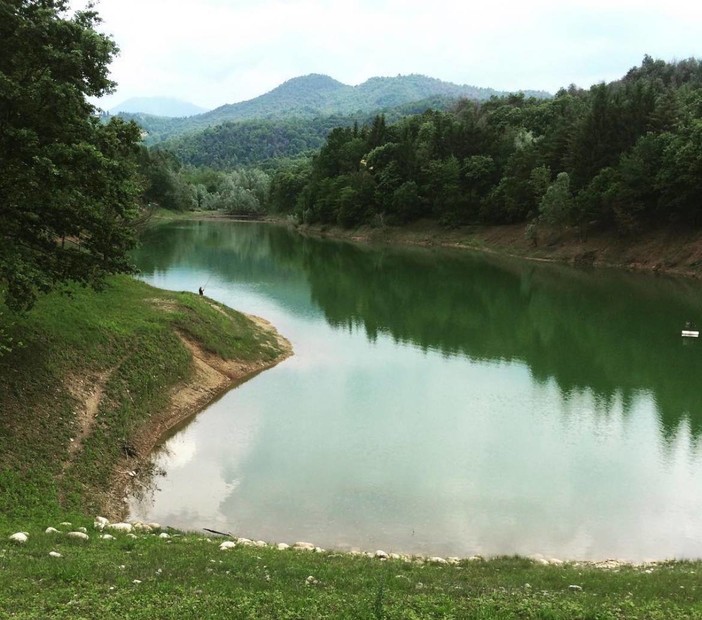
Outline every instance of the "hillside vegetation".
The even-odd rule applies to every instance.
[[[702,62],[693,59],[671,64],[647,58],[619,81],[596,85],[588,90],[564,89],[548,100],[512,96],[481,103],[465,101],[453,112],[430,111],[389,124],[381,115],[365,128],[336,128],[305,170],[279,172],[271,182],[271,209],[295,214],[300,222],[325,225],[404,224],[426,217],[448,225],[528,223],[527,236],[537,246],[540,226],[576,229],[582,237],[594,230],[614,230],[623,235],[634,235],[642,229],[673,225],[689,227],[702,225]]]
[[[289,80],[269,92],[248,101],[224,105],[206,113],[182,119],[167,119],[147,114],[123,115],[127,119],[134,120],[148,133],[147,144],[156,144],[166,139],[234,121],[300,119],[312,119],[337,115],[342,116],[375,113],[435,97],[456,100],[463,98],[486,100],[493,96],[500,96],[508,94],[493,89],[457,85],[421,75],[371,78],[359,86],[346,85],[326,75],[311,74]],[[549,97],[548,93],[540,91],[528,91],[527,96]]]

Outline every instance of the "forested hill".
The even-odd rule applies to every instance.
[[[351,226],[372,222],[405,223],[422,218],[434,219],[453,226],[476,223],[494,224],[528,222],[527,236],[538,244],[538,225],[579,229],[583,236],[594,227],[632,236],[642,229],[676,225],[684,229],[702,226],[702,61],[691,59],[669,64],[646,56],[641,66],[632,69],[619,81],[594,85],[587,91],[572,87],[545,101],[514,95],[481,103],[465,101],[452,112],[429,111],[389,125],[381,115],[368,127],[334,129],[306,170],[280,171],[271,182],[272,208],[283,212],[292,210],[302,222]]]
[[[148,132],[147,144],[155,144],[167,139],[228,122],[249,120],[310,119],[322,116],[370,113],[438,96],[457,100],[463,98],[481,101],[507,94],[493,89],[464,85],[459,85],[420,75],[372,78],[357,86],[346,85],[326,75],[312,74],[289,80],[267,93],[247,101],[225,105],[203,114],[181,119],[168,119],[145,114],[122,115],[135,120]],[[551,95],[542,91],[527,91],[525,95],[545,98]]]
[[[313,118],[263,119],[227,122],[167,140],[159,144],[158,148],[166,149],[174,154],[180,162],[195,166],[205,166],[221,170],[264,163],[279,158],[291,158],[320,149],[324,144],[330,131],[335,128],[369,124],[377,114],[382,112],[388,122],[395,122],[407,116],[421,114],[428,110],[448,111],[457,105],[456,100],[448,96],[438,95],[433,97],[391,108],[367,113],[358,113],[351,115],[332,115]]]

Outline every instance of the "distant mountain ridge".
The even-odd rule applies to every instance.
[[[495,96],[505,96],[507,92],[467,85],[459,85],[416,74],[392,77],[374,77],[357,86],[346,85],[327,75],[311,74],[288,80],[267,93],[246,101],[221,106],[208,112],[187,118],[165,119],[146,114],[122,114],[137,121],[149,134],[149,143],[154,143],[224,123],[251,120],[311,119],[323,116],[361,114],[389,109],[434,97],[457,100],[461,98],[483,101]],[[549,98],[551,94],[543,91],[519,91],[530,97]]]
[[[205,113],[206,109],[191,103],[177,99],[165,97],[133,97],[110,109],[109,114],[116,115],[121,113],[138,114],[147,114],[157,116],[176,118],[183,117],[187,117]]]

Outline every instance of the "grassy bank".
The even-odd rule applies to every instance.
[[[42,523],[48,519],[118,510],[120,491],[116,471],[144,467],[158,430],[150,426],[158,414],[165,425],[174,388],[188,383],[196,369],[187,342],[194,342],[213,357],[234,359],[254,370],[271,364],[283,353],[274,334],[261,328],[246,317],[193,294],[161,291],[124,276],[110,280],[106,291],[99,294],[80,288],[72,289],[70,297],[56,294],[42,298],[32,312],[14,317],[6,312],[0,316],[6,338],[12,338],[12,350],[0,357],[0,525],[26,520]]]
[[[92,530],[88,541],[72,541],[64,535],[30,531],[29,541],[23,545],[0,544],[0,616],[16,618],[84,618],[177,619],[186,618],[317,619],[321,618],[416,619],[422,618],[539,619],[673,619],[702,617],[701,564],[675,563],[644,567],[619,567],[610,570],[583,565],[543,566],[525,559],[464,560],[455,565],[435,565],[413,561],[388,560],[324,552],[279,550],[268,547],[238,547],[225,551],[200,536],[171,533],[169,539],[146,533],[134,538],[117,534],[114,540],[102,540]]]

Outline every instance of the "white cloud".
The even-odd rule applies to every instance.
[[[573,83],[586,87],[598,81],[615,79],[640,62],[645,53],[668,60],[702,55],[702,43],[697,26],[702,18],[702,6],[679,0],[648,2],[635,0],[578,0],[574,2],[497,0],[478,6],[446,0],[374,0],[341,1],[333,0],[209,0],[172,2],[168,0],[102,0],[97,7],[104,20],[103,30],[113,35],[122,50],[112,67],[113,78],[119,83],[118,92],[102,103],[105,108],[131,96],[163,95],[176,97],[210,107],[252,98],[295,76],[314,72],[327,74],[346,83],[357,84],[373,76],[421,73],[453,82],[507,90],[534,88],[552,90]]]

